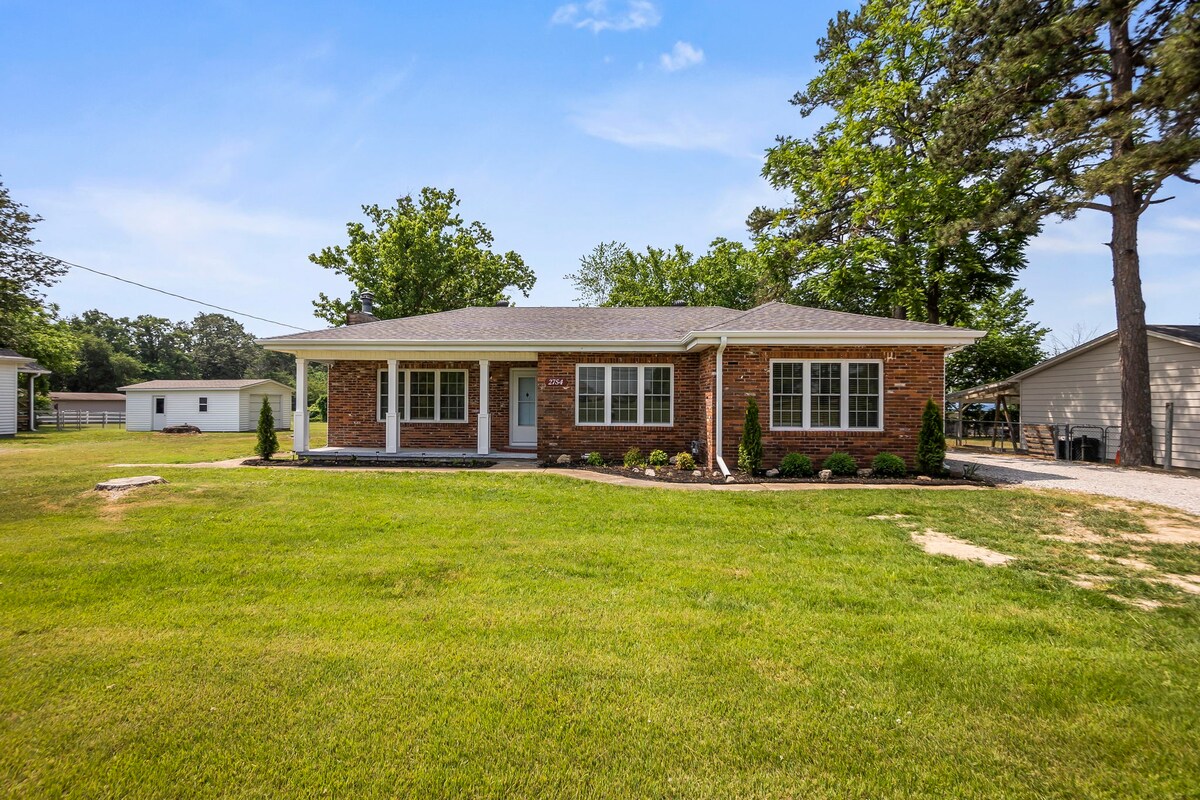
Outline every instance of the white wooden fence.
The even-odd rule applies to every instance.
[[[124,425],[126,418],[125,412],[118,412],[110,411],[102,412],[82,410],[59,410],[51,412],[39,412],[36,416],[38,427],[53,426],[60,430],[66,428],[81,428],[86,425],[99,425],[104,428],[110,425],[119,426]]]

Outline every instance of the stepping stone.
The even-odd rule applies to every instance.
[[[118,491],[150,485],[167,483],[166,480],[159,476],[149,475],[111,479],[95,484],[95,490],[100,491]]]

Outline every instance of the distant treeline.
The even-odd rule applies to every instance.
[[[254,338],[237,320],[225,315],[213,313],[199,314],[188,323],[150,315],[142,315],[135,318],[111,316],[99,310],[90,310],[63,320],[78,341],[77,364],[73,372],[51,375],[51,385],[54,390],[89,392],[113,391],[120,386],[152,379],[214,379],[271,378],[294,385],[294,360],[291,355],[267,351],[255,343]]]

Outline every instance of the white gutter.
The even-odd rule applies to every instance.
[[[714,398],[715,412],[715,459],[722,473],[727,479],[732,474],[722,458],[723,444],[723,354],[727,344],[727,337],[722,336],[716,352],[716,369]]]

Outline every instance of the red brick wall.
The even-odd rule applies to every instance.
[[[514,368],[536,368],[536,362],[505,362],[491,361],[489,365],[489,411],[491,428],[490,445],[493,451],[523,450],[520,448],[511,448],[510,443],[509,417],[510,413],[510,371]]]
[[[331,364],[329,371],[328,415],[329,446],[385,448],[385,423],[377,420],[377,372],[387,367],[386,361],[336,361]],[[467,370],[467,418],[465,422],[399,422],[400,447],[467,449],[474,451],[477,445],[476,432],[479,394],[478,389],[479,374],[477,361],[462,361],[424,362],[398,362],[398,369],[463,369]]]
[[[801,348],[728,346],[724,354],[723,454],[729,468],[734,469],[744,421],[747,396],[754,395],[759,405],[759,417],[763,432],[764,467],[774,467],[788,452],[798,452],[809,456],[816,465],[834,451],[850,452],[863,468],[880,451],[894,452],[914,467],[917,438],[925,402],[931,397],[941,406],[944,389],[944,350],[940,347],[809,347]],[[862,359],[883,360],[883,431],[771,431],[770,426],[770,360],[779,358]]]
[[[704,438],[703,407],[699,370],[700,354],[559,353],[541,353],[538,362],[538,455],[546,461],[565,453],[576,459],[589,452],[598,451],[608,460],[619,459],[629,447],[638,446],[645,455],[654,449],[663,449],[671,455],[690,449],[692,440]],[[575,419],[576,364],[674,364],[674,423],[671,427],[626,425],[616,426],[576,426]],[[562,386],[548,386],[549,379],[562,379]]]

